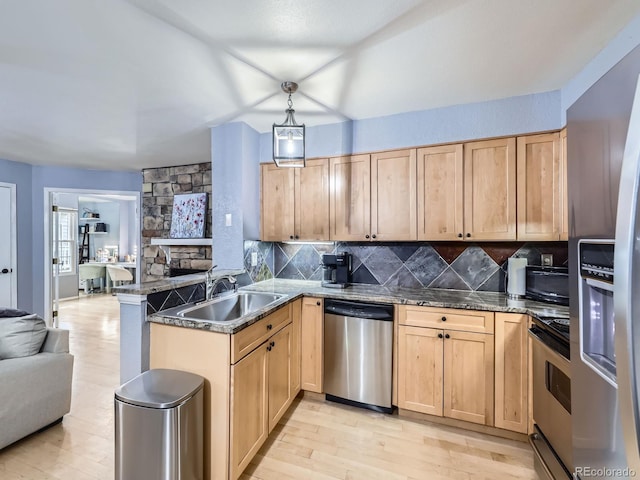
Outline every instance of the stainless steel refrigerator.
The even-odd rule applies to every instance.
[[[569,108],[567,115],[569,222],[570,315],[571,319],[571,412],[573,435],[573,474],[583,480],[640,477],[640,457],[638,445],[640,432],[637,376],[640,372],[640,227],[638,201],[640,174],[640,93],[638,86],[640,71],[640,47],[636,47],[618,63]]]

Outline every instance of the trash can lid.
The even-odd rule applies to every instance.
[[[176,407],[195,394],[204,386],[204,377],[191,373],[182,371],[166,369],[153,369],[144,372],[121,386],[115,392],[116,399],[133,405],[160,409],[164,409]]]

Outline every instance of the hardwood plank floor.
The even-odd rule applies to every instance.
[[[430,480],[459,479],[464,480],[535,479],[532,452],[527,444],[444,426],[376,413],[339,405],[299,398],[275,428],[271,436],[242,475],[240,480]],[[0,480],[55,480],[114,479],[113,432],[113,392],[119,383],[119,305],[116,298],[110,295],[93,295],[74,301],[62,302],[60,306],[60,326],[70,330],[70,348],[75,357],[73,393],[71,412],[64,417],[63,423],[31,436],[0,451]]]

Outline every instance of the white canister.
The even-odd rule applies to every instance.
[[[507,283],[507,296],[511,298],[524,298],[526,291],[526,274],[527,258],[516,258],[512,257],[508,259],[506,285]]]

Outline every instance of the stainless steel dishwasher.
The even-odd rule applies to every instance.
[[[393,338],[393,306],[336,300],[325,300],[324,315],[324,387],[326,399],[388,413],[392,413],[392,360]]]

